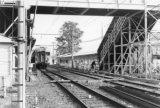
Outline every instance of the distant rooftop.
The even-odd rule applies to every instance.
[[[4,36],[0,35],[0,43],[12,43],[12,40],[11,39]]]
[[[98,54],[95,52],[87,52],[79,53],[80,52],[76,53],[75,52],[74,57],[80,56],[93,55]],[[67,57],[71,57],[71,54],[66,54],[58,56],[61,58],[62,56],[62,58],[65,57],[63,58]]]

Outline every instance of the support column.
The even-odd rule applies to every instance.
[[[18,101],[18,107],[21,108],[25,108],[25,80],[26,64],[25,66],[26,62],[25,60],[26,56],[26,43],[25,28],[25,11],[23,1],[17,1],[18,3],[18,72],[19,76],[18,81],[19,81],[18,88],[18,98],[17,103]]]
[[[116,71],[116,44],[114,39],[114,75]]]
[[[105,68],[105,57],[102,62],[103,66],[103,70],[107,70]],[[105,53],[105,49],[104,51],[105,47],[104,49],[105,46],[105,44],[103,44],[103,48],[104,48],[103,50],[102,48],[103,53],[103,57]]]
[[[133,73],[130,71],[132,71],[131,68],[132,67],[131,64],[132,66],[131,59],[131,47],[132,49],[131,42],[131,25],[130,18],[128,18],[128,22],[129,26],[128,24],[129,28],[128,26],[129,30],[129,55],[128,53],[129,59],[129,74]]]
[[[147,23],[147,0],[145,0],[145,16],[144,20],[145,26],[144,24],[145,28],[145,48],[144,52],[145,64],[145,74],[147,79],[148,69],[148,59],[147,61],[148,57],[148,53],[147,49],[148,45],[148,33],[146,32],[148,32],[147,28],[148,30]]]
[[[122,30],[120,31],[121,35],[121,65],[120,63],[121,67],[121,75],[125,74],[124,73],[123,66],[123,37]]]
[[[105,61],[103,60],[102,64],[103,62],[103,70],[105,70]]]
[[[108,69],[110,72],[110,51],[109,44],[109,40],[108,42]]]

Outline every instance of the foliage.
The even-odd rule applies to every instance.
[[[60,29],[60,37],[59,37],[55,40],[57,40],[57,54],[61,55],[64,54],[71,54],[72,52],[72,44],[73,46],[73,53],[76,52],[77,52],[81,49],[79,43],[80,45],[81,40],[80,37],[82,36],[83,32],[84,31],[82,31],[77,27],[78,25],[78,23],[73,22],[69,21],[67,22],[65,22]],[[73,45],[72,43],[73,40]]]

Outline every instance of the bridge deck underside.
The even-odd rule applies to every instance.
[[[85,15],[100,16],[128,16],[140,13],[141,11],[141,14],[143,10],[131,10],[117,9],[113,9],[105,8],[107,9],[91,8],[78,8],[62,7],[48,7],[38,6],[37,9],[37,14],[50,14],[65,15]],[[34,13],[35,9],[35,6],[32,6],[30,10],[31,13]]]

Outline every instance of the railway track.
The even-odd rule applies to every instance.
[[[137,105],[138,107],[145,108],[158,108],[160,107],[160,103],[159,99],[151,96],[150,95],[140,91],[129,88],[127,88],[123,86],[117,86],[113,87],[107,86],[103,87],[103,86],[99,88],[104,91],[105,91],[114,95],[124,100],[126,100],[132,103]],[[74,74],[76,74],[75,71]],[[80,72],[79,75],[81,75]],[[84,73],[83,76],[85,76]],[[111,83],[110,81],[109,83]],[[87,84],[86,86],[88,86]]]
[[[98,79],[102,79],[106,81],[104,82],[110,82],[110,83],[118,85],[123,86],[137,90],[139,90],[143,92],[146,92],[152,95],[152,96],[159,97],[160,97],[160,86],[158,85],[145,83],[141,82],[128,80],[123,78],[117,77],[107,76],[96,74],[92,74],[81,72],[78,71],[74,69],[69,69],[71,70],[67,72],[70,72],[83,76],[94,78]],[[61,68],[63,70],[67,70],[67,68]],[[60,67],[55,67],[59,69]]]
[[[85,86],[81,84],[76,81],[70,79],[59,74],[55,73],[46,72],[42,71],[49,79],[54,80],[56,79],[55,83],[56,83],[62,88],[72,97],[80,104],[81,108],[127,108],[127,106],[123,104],[110,99],[103,95]],[[57,77],[58,75],[58,79],[57,81]],[[66,79],[67,81],[67,82],[65,81]],[[62,81],[63,79],[63,83]]]
[[[148,96],[141,94],[139,93],[141,92],[130,90],[131,91],[127,91],[130,89],[117,88],[113,87],[108,87],[107,86],[99,88],[102,89],[107,92],[117,96],[118,97],[122,99],[127,100],[127,101],[137,105],[138,107],[143,108],[160,108],[160,100],[155,99],[157,98],[150,97],[148,94]]]

